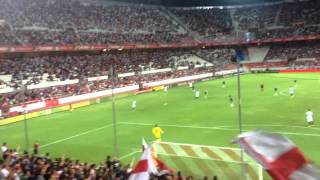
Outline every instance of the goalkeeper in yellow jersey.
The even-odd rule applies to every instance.
[[[156,141],[160,142],[161,140],[161,134],[162,134],[165,132],[159,127],[158,126],[156,123],[152,130],[152,132],[156,140]]]

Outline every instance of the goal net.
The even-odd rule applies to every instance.
[[[222,147],[179,143],[165,142],[155,142],[154,146],[160,159],[167,163],[171,165],[171,167],[182,172],[184,176],[192,176],[196,179],[206,176],[211,180],[213,176],[217,176],[219,180],[235,180],[239,179],[244,176],[246,180],[263,180],[263,170],[261,166],[255,162],[255,161],[245,154],[243,155],[244,163],[241,163],[241,150],[237,148]]]

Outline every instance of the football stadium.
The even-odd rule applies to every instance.
[[[191,0],[187,1],[171,0],[0,0],[0,180],[40,180],[44,179],[89,180],[172,180],[212,179],[217,180],[320,180],[320,124],[320,0]]]

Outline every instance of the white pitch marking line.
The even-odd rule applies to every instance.
[[[135,151],[130,153],[129,153],[119,158],[119,160],[121,160],[131,156],[137,153],[140,153],[142,151]]]
[[[194,126],[189,126],[175,125],[171,125],[163,124],[160,126],[167,127],[165,126],[170,127],[184,128],[199,129],[211,129],[215,130],[230,131],[239,131],[239,129],[229,128],[210,127]],[[316,134],[302,133],[282,132],[275,131],[274,133],[277,133],[291,135],[307,136],[311,136],[320,137],[320,134]],[[121,122],[121,124],[135,125],[150,126],[155,124],[143,123],[137,123],[125,122]],[[284,125],[283,127],[285,127]],[[248,131],[247,129],[246,131]]]
[[[166,127],[164,126],[169,127],[185,128],[201,129],[210,129],[225,130],[230,130],[226,128],[221,128],[217,126],[218,127],[210,127],[194,126],[189,126],[181,125],[165,124],[161,124],[161,126]],[[139,123],[123,122],[118,122],[118,124],[136,125],[147,126],[154,126],[154,124],[148,123]],[[231,128],[230,131],[233,131]]]
[[[242,150],[238,148],[227,147],[217,146],[204,145],[196,144],[180,143],[172,142],[160,141],[162,142],[154,142],[157,144],[168,144],[179,145],[183,145],[195,147],[206,147],[210,148],[223,149],[228,149],[238,151]]]
[[[279,94],[285,96],[290,96],[286,94],[282,91],[280,91]]]
[[[170,154],[169,152],[168,154],[164,153],[158,153],[158,155],[170,156],[179,157],[183,157],[195,159],[210,160],[222,162],[226,162],[233,163],[241,164],[242,162],[235,161],[231,160],[222,160],[209,158],[197,157],[182,155]],[[245,162],[245,164],[249,164],[256,165],[258,164],[254,162]]]
[[[72,139],[80,136],[85,135],[90,133],[95,132],[108,127],[112,126],[114,124],[111,124],[97,128],[86,131],[72,136],[62,139],[54,141],[53,142],[42,145],[39,147],[42,148],[47,147],[58,143]]]
[[[266,125],[262,124],[247,124],[242,126],[247,127],[285,127],[300,128],[305,129],[320,130],[320,128],[311,127],[299,126],[294,126],[279,124],[272,124],[268,125],[264,124]],[[228,128],[237,127],[235,126],[218,126],[216,127],[223,128]]]

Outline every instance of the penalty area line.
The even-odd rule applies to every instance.
[[[171,127],[182,128],[199,129],[219,130],[224,131],[239,131],[239,129],[235,128],[228,128],[216,127],[212,127],[194,126],[177,125],[169,124],[163,124],[160,126],[165,127]],[[320,134],[301,133],[285,132],[279,131],[275,131],[272,133],[276,133],[288,135],[308,136],[320,137]],[[126,122],[122,122],[118,124],[122,124],[142,126],[152,126],[155,124],[147,123],[136,123]],[[263,127],[267,127],[266,125]],[[244,131],[248,131],[250,130],[246,130]],[[283,127],[285,127],[284,125]]]
[[[269,124],[271,125],[263,124],[246,124],[242,126],[245,127],[283,127],[294,128],[309,129],[316,130],[320,131],[320,128],[314,127],[298,126],[296,124],[296,126],[280,124]],[[230,125],[232,126],[217,126],[220,128],[234,128],[238,126],[234,126]]]
[[[184,128],[201,129],[208,129],[225,130],[229,130],[226,128],[221,128],[218,126],[214,127],[210,127],[194,126],[181,125],[167,124],[161,124],[161,126],[166,127],[171,127]],[[123,122],[118,122],[118,124],[132,125],[149,126],[154,126],[154,124],[150,123],[139,123]],[[233,131],[231,128],[230,131]]]
[[[141,151],[134,151],[132,152],[120,157],[119,160],[121,160],[136,154],[139,153],[141,153]]]
[[[86,131],[72,136],[65,138],[54,141],[46,144],[42,145],[39,147],[40,149],[43,148],[56,144],[66,141],[71,139],[76,138],[80,136],[86,135],[97,131],[101,130],[105,128],[111,127],[114,124],[111,124],[97,128]]]

